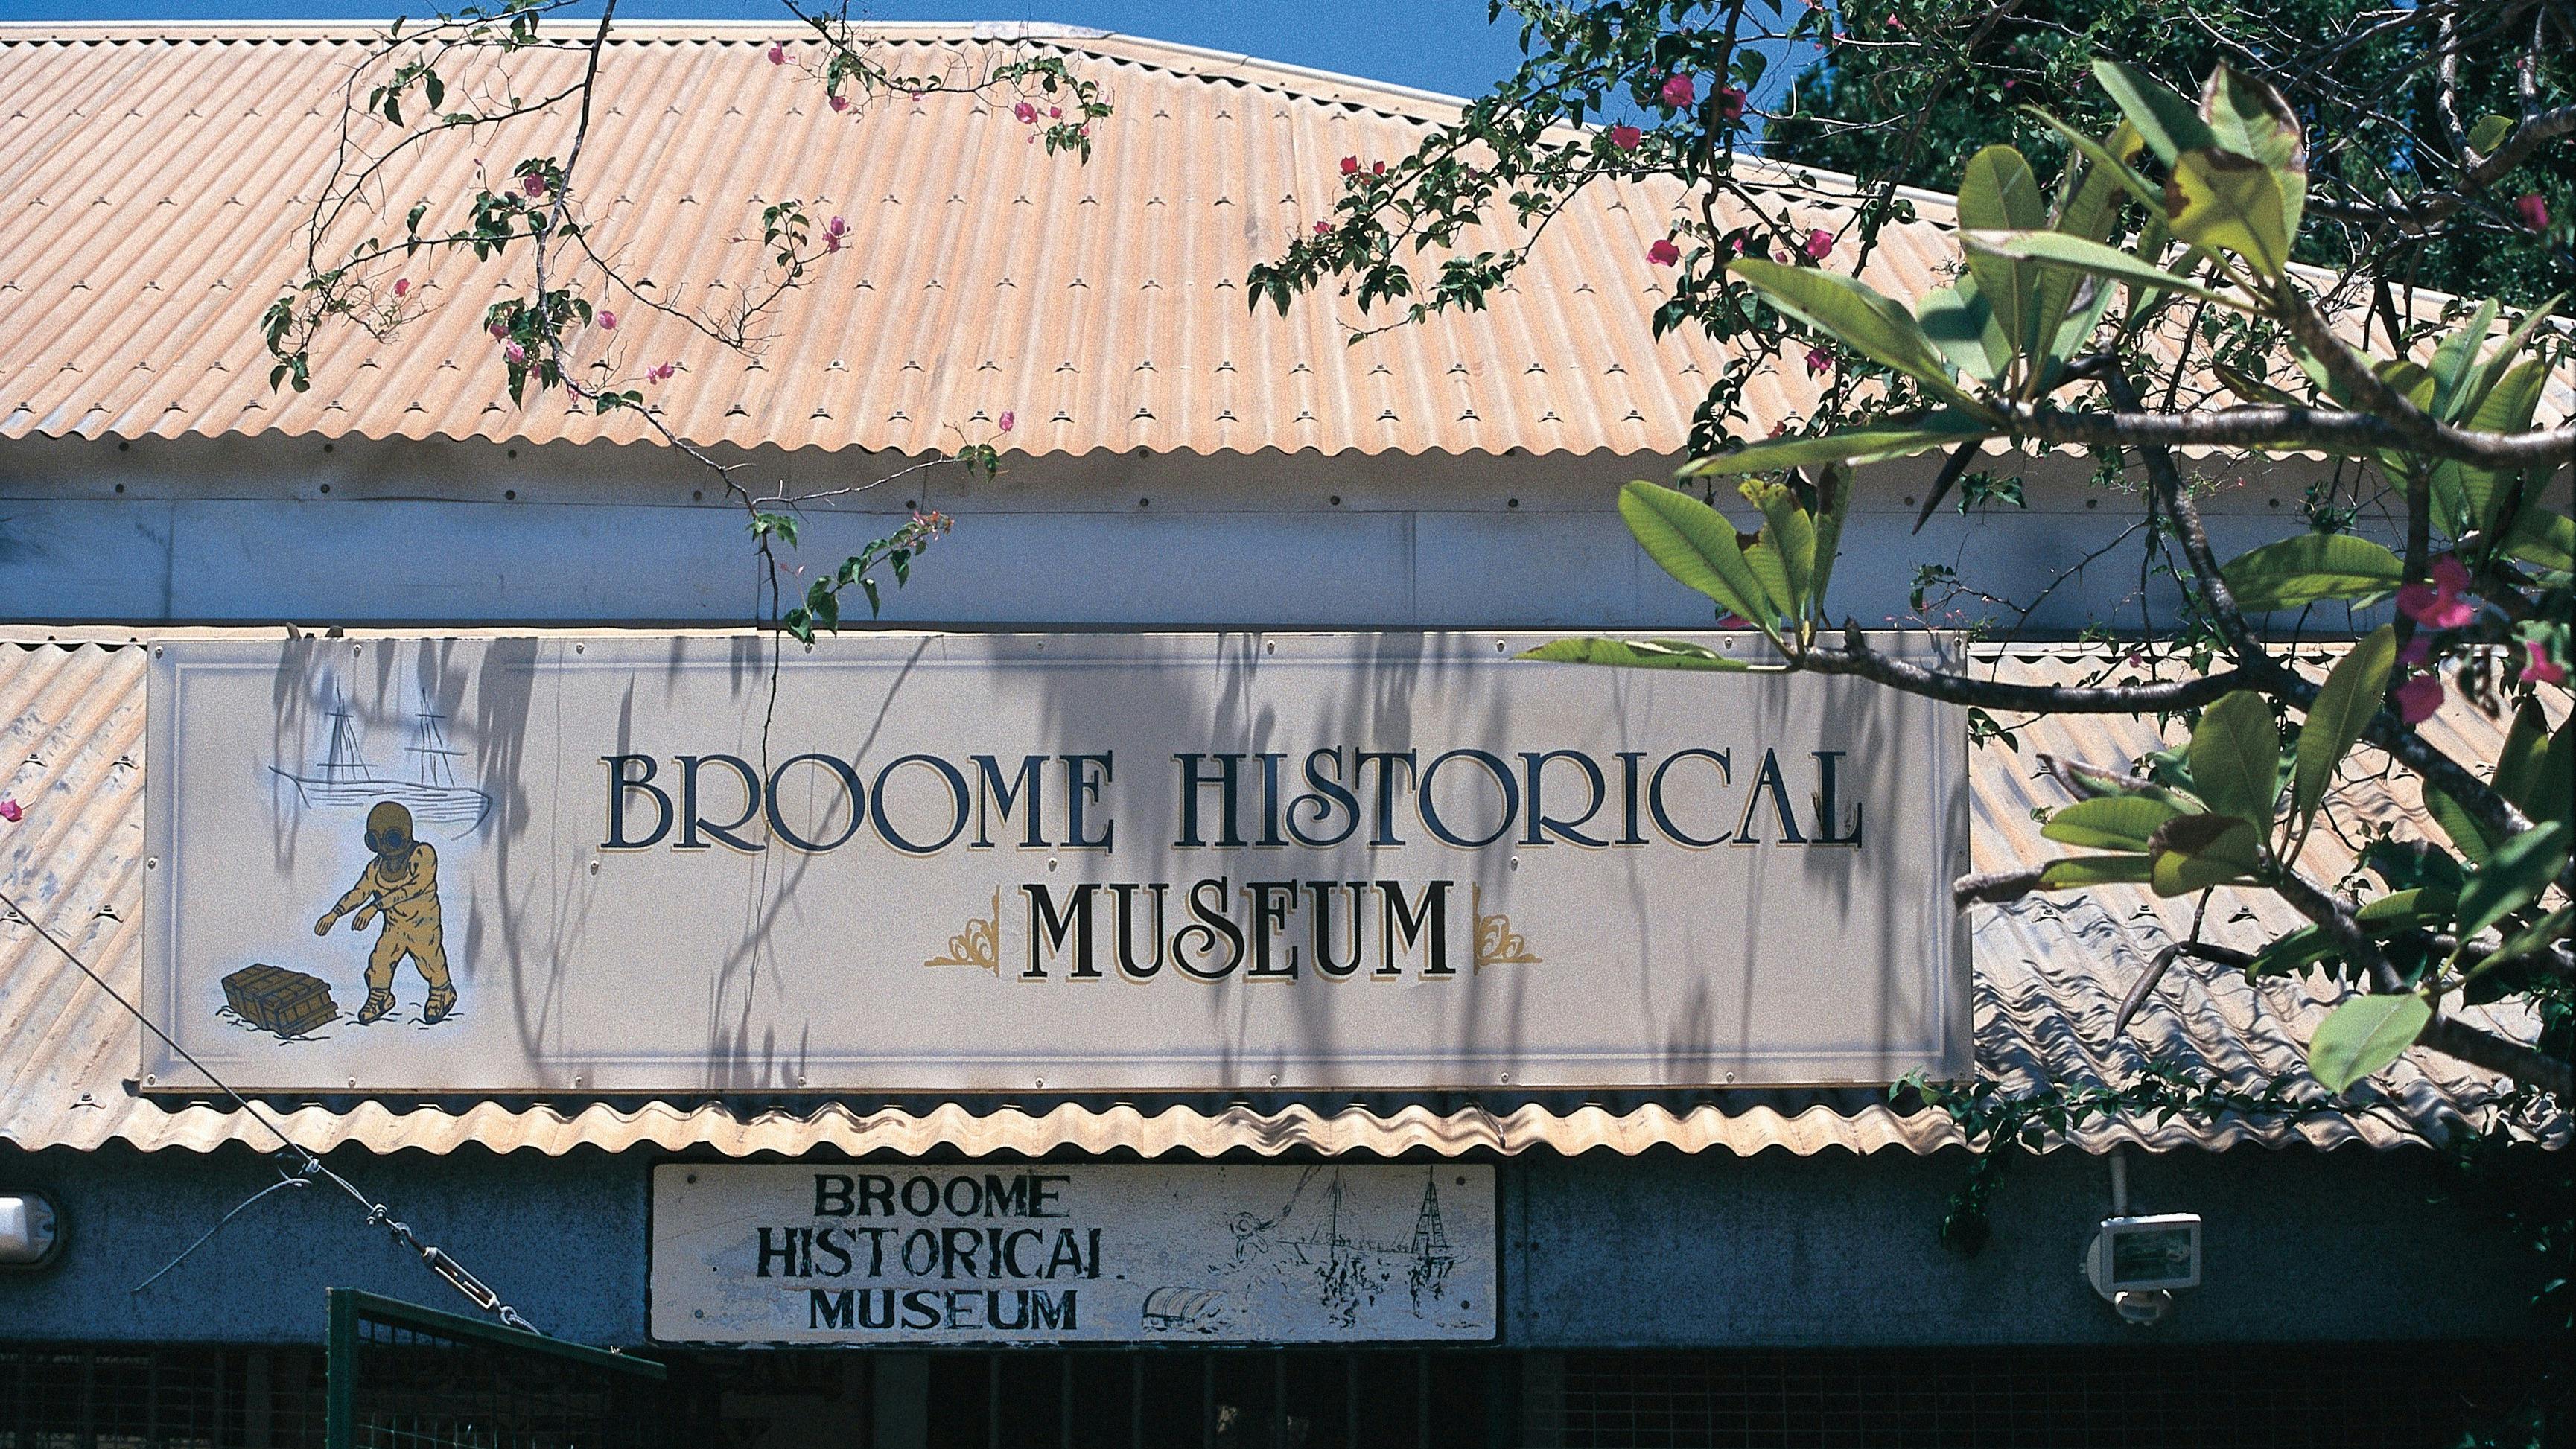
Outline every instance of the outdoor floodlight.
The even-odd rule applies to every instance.
[[[2083,1265],[2086,1278],[2097,1293],[2114,1306],[2124,1320],[2143,1325],[2159,1322],[2170,1310],[2173,1290],[2198,1286],[2201,1278],[2200,1216],[2189,1212],[2143,1216],[2115,1216],[2104,1220],[2088,1248]]]
[[[50,1199],[38,1192],[9,1192],[0,1194],[0,1267],[38,1267],[53,1257],[60,1240],[57,1209]]]

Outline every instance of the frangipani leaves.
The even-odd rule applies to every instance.
[[[2180,815],[2158,828],[2151,840],[2152,883],[2157,895],[2170,897],[2188,894],[2216,885],[2247,882],[2255,877],[2262,867],[2261,841],[2254,827],[2240,817],[2214,813]]]
[[[2317,1028],[2308,1047],[2311,1072],[2329,1091],[2339,1092],[2394,1063],[2420,1036],[2432,1017],[2431,1007],[2419,996],[2410,993],[2360,996],[2341,1003]]]
[[[2054,811],[2041,831],[2043,838],[2069,845],[2144,853],[2149,850],[2155,830],[2183,812],[2168,803],[2144,796],[2124,795],[2082,800]]]
[[[1676,490],[1640,480],[1625,486],[1618,501],[1622,516],[1650,558],[1683,584],[1709,597],[1734,614],[1772,633],[1778,611],[1745,557],[1733,524],[1706,504]]]
[[[1799,267],[1761,259],[1741,258],[1729,263],[1729,271],[1741,276],[1779,310],[1838,339],[1874,361],[1904,373],[1962,402],[1971,401],[1958,391],[1947,365],[1910,312],[1900,303],[1853,278],[1816,268]]]
[[[1725,476],[1763,473],[1824,463],[1864,463],[1902,457],[1951,445],[1992,431],[1985,423],[1964,413],[1946,411],[1927,415],[1901,425],[1855,428],[1817,437],[1764,440],[1734,451],[1694,461],[1678,470],[1681,477]]]
[[[2261,695],[2241,689],[2223,697],[2204,711],[2188,744],[2188,760],[2194,789],[2215,813],[2237,817],[2260,831],[2269,831],[2277,793],[2280,746],[2279,733],[2269,707]]]
[[[2292,796],[2294,817],[2303,833],[2332,783],[2337,766],[2379,710],[2396,652],[2393,626],[2383,626],[2348,650],[2332,669],[2310,708],[2296,746]]]
[[[1754,667],[1750,662],[1689,641],[1663,640],[1621,640],[1597,637],[1560,639],[1519,654],[1517,658],[1542,662],[1561,662],[1631,668],[1741,672]]]
[[[2251,613],[2300,608],[2329,599],[2355,599],[2396,589],[2403,580],[2403,562],[2387,547],[2351,534],[2310,534],[2299,535],[2257,548],[2224,565],[2221,572],[2240,610]]]

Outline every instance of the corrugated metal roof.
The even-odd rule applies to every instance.
[[[1340,192],[1338,158],[1404,156],[1456,104],[1423,93],[1133,38],[1051,28],[887,27],[885,42],[908,68],[1015,44],[1063,53],[1113,97],[1090,164],[1045,155],[1006,112],[957,97],[878,102],[843,118],[764,54],[772,33],[735,25],[640,28],[611,43],[586,178],[594,240],[685,307],[717,306],[760,272],[759,210],[787,195],[853,224],[854,244],[781,305],[766,350],[748,359],[637,307],[625,310],[610,353],[625,377],[675,358],[669,421],[690,442],[947,453],[1009,409],[1023,450],[1677,453],[1722,352],[1695,334],[1653,339],[1647,321],[1673,274],[1644,260],[1681,194],[1672,183],[1590,187],[1537,244],[1512,298],[1350,345],[1327,298],[1278,314],[1246,305],[1245,272],[1326,215]],[[332,159],[343,83],[364,42],[355,27],[0,28],[0,436],[256,434],[638,440],[640,418],[509,404],[478,317],[493,287],[460,256],[420,272],[435,310],[384,343],[345,328],[317,352],[310,393],[272,392],[258,319],[299,270],[302,226]],[[384,175],[388,229],[415,198],[462,204],[478,165],[556,149],[561,139],[533,127],[491,154],[459,132],[422,147]],[[1921,221],[1886,229],[1864,275],[1891,294],[1919,294],[1952,259],[1946,199],[1924,195]],[[1758,427],[1811,409],[1817,389],[1802,366],[1758,377],[1744,400]],[[550,50],[509,59],[520,95],[563,83],[580,57]],[[1762,199],[1830,229],[1843,218],[1779,175]]]
[[[724,1153],[1125,1150],[1141,1153],[1579,1151],[1935,1150],[1958,1139],[1939,1113],[1901,1114],[1865,1094],[1626,1094],[1607,1102],[1542,1099],[1229,1103],[1200,1098],[1124,1103],[945,1104],[528,1102],[322,1103],[278,1111],[287,1131],[303,1146],[444,1152],[469,1143],[497,1151],[698,1147]],[[2176,969],[2121,1041],[2108,1030],[2118,1002],[2149,957],[2187,922],[2137,887],[1975,910],[1975,1017],[1980,1074],[2022,1086],[2122,1081],[2147,1059],[2212,1068],[2249,1089],[2280,1075],[2304,1080],[2298,1043],[2334,999],[2318,985]],[[0,828],[0,881],[119,988],[132,993],[141,976],[144,666],[141,648],[0,643],[0,789],[26,806],[24,822]],[[23,1146],[211,1149],[228,1141],[274,1146],[264,1129],[237,1110],[140,1098],[127,1087],[140,1062],[140,1028],[105,994],[47,948],[25,920],[0,919],[0,1136]],[[2076,1134],[2091,1151],[2129,1140],[2159,1149],[2246,1144],[2394,1147],[2479,1114],[2495,1093],[2488,1074],[2419,1050],[2350,1098],[2351,1110],[2304,1121],[2104,1122]],[[2048,800],[2028,777],[2036,749],[2114,763],[2152,744],[2150,726],[2107,718],[2059,718],[2025,728],[2021,753],[1987,747],[1972,762],[1975,868],[1986,871],[2049,855],[2028,812]],[[2209,936],[2248,945],[2288,923],[2264,899],[2241,892]],[[2084,665],[2072,654],[2012,654],[1991,661],[2005,677],[2068,682]],[[2489,759],[2500,742],[2495,725],[2455,701],[2440,722],[2463,749]],[[2403,804],[2372,781],[2353,781],[2357,802],[2374,812],[2403,813]],[[2343,864],[2323,841],[2309,863],[2330,876]]]

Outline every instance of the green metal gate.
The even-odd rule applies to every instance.
[[[680,1417],[668,1411],[664,1365],[353,1290],[330,1289],[327,1361],[327,1449],[656,1449],[675,1442]]]

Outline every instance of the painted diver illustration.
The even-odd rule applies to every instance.
[[[354,885],[314,924],[315,935],[326,936],[341,918],[354,912],[351,929],[362,933],[380,914],[384,925],[369,955],[365,978],[369,994],[355,1021],[363,1027],[382,1018],[394,1009],[393,980],[402,961],[408,956],[428,986],[422,1019],[429,1025],[443,1021],[458,1003],[444,949],[435,848],[416,839],[411,813],[403,804],[391,800],[378,802],[368,814],[364,839],[374,855]]]

